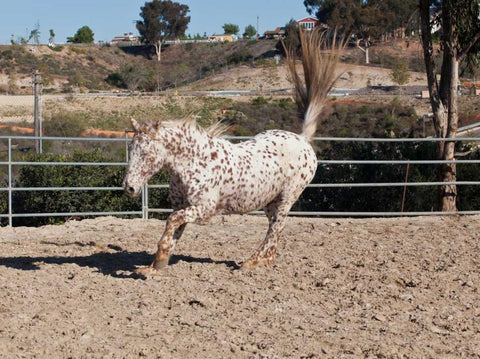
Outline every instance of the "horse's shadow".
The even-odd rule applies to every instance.
[[[105,275],[120,278],[128,278],[145,279],[143,275],[135,273],[135,269],[139,266],[149,265],[153,259],[153,255],[144,251],[138,252],[131,252],[125,251],[117,246],[108,246],[116,252],[100,252],[84,256],[45,256],[33,257],[27,256],[5,257],[0,257],[0,266],[27,271],[41,270],[40,264],[55,264],[59,265],[66,264],[76,264],[82,267],[90,267]],[[232,269],[237,269],[240,267],[233,261],[217,261],[210,258],[195,257],[184,255],[172,255],[169,261],[169,265],[174,265],[180,262],[197,263],[205,263],[222,264]],[[78,245],[84,246],[84,244],[74,243]]]

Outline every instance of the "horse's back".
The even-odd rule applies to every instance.
[[[315,153],[312,147],[305,137],[291,132],[279,130],[266,131],[256,136],[251,143],[245,145],[249,148],[254,158],[261,166],[268,167],[272,166],[278,169],[278,180],[283,179],[290,184],[294,184],[291,182],[305,183],[309,183],[315,173],[317,165],[317,161]]]
[[[289,197],[296,199],[313,177],[317,166],[317,162],[314,150],[304,137],[287,131],[274,130],[263,132],[250,140],[233,146],[231,156],[232,160],[231,177],[227,176],[221,190],[219,204],[224,213],[241,213],[262,208],[280,196]]]

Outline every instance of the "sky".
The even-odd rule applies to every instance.
[[[1,7],[0,14],[0,44],[10,44],[11,34],[16,41],[21,37],[28,37],[32,29],[39,23],[40,43],[47,43],[50,29],[55,30],[55,43],[65,43],[67,37],[73,36],[78,29],[83,26],[89,26],[94,33],[95,42],[104,41],[110,41],[115,36],[131,32],[138,35],[135,25],[135,21],[140,19],[140,7],[145,4],[145,0],[0,0]],[[240,29],[240,34],[244,32],[246,26],[251,25],[257,28],[257,19],[260,34],[286,24],[292,19],[298,20],[308,16],[302,0],[242,0],[238,1],[216,0],[177,0],[175,1],[189,6],[191,20],[186,33],[193,36],[197,34],[204,35],[223,34],[223,26],[226,22],[238,25]]]

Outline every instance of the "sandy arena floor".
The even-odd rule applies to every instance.
[[[289,218],[275,266],[247,271],[238,269],[238,265],[252,253],[266,232],[266,218],[250,216],[217,217],[207,226],[190,225],[178,246],[169,266],[160,277],[139,278],[132,273],[136,266],[148,264],[164,224],[160,221],[124,220],[107,217],[38,228],[0,228],[0,358],[389,358],[480,358],[480,216],[373,219],[311,219]]]

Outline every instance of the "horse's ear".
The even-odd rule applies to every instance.
[[[132,120],[130,120],[133,127],[136,132],[139,132],[140,130],[140,126],[138,122],[133,118],[130,119]]]

